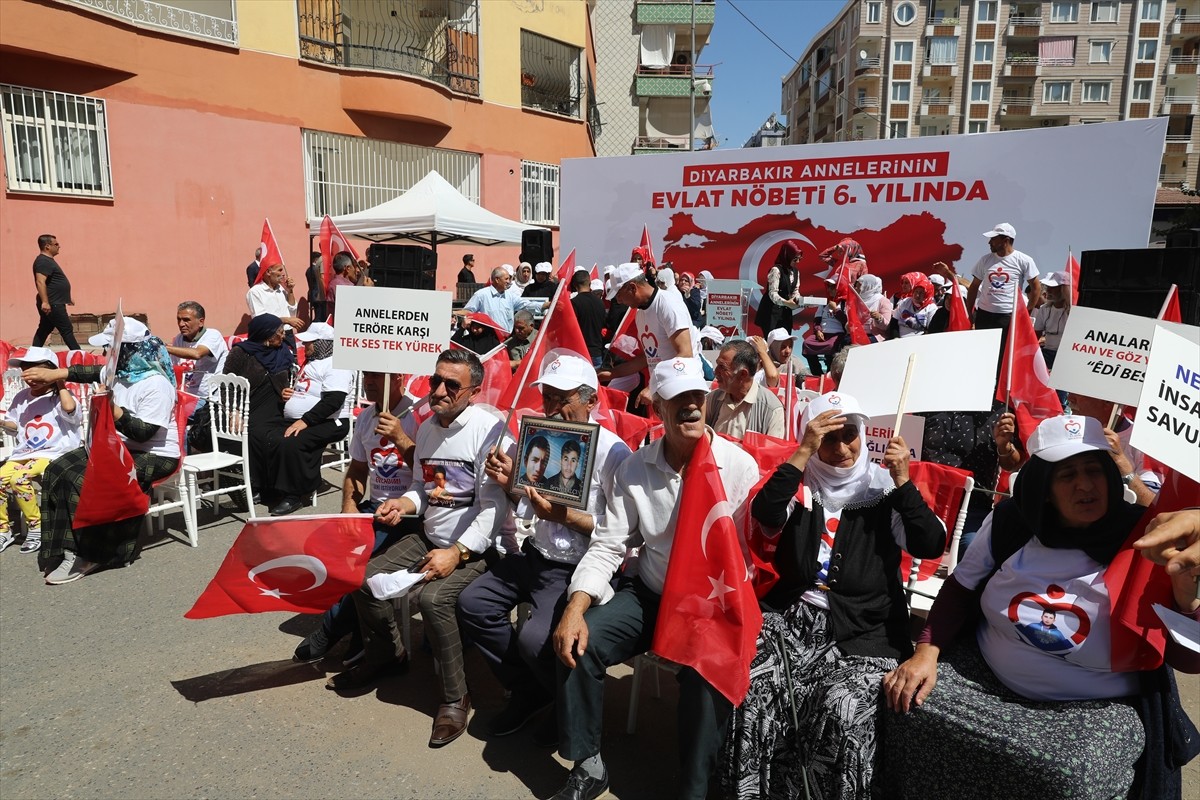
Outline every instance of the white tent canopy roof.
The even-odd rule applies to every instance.
[[[434,246],[438,243],[471,243],[483,245],[502,243],[521,243],[523,231],[538,227],[506,219],[477,205],[465,197],[436,171],[432,171],[401,195],[370,209],[332,218],[334,223],[343,234],[380,242],[399,240],[408,240]],[[319,235],[322,217],[316,217],[309,220],[310,234]]]

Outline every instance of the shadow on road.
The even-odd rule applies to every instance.
[[[314,664],[297,664],[289,660],[265,662],[221,671],[191,678],[171,681],[172,686],[187,700],[197,703],[212,699],[296,684],[326,678],[326,672]]]

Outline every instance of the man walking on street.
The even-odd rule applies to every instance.
[[[60,244],[53,234],[44,234],[38,237],[39,254],[33,263],[33,271],[37,295],[37,306],[40,318],[32,343],[35,348],[43,346],[50,333],[57,329],[65,345],[71,350],[80,350],[79,344],[75,338],[67,306],[73,305],[70,283],[65,274],[55,259],[60,251]]]

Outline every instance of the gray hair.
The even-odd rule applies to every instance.
[[[829,367],[829,373],[835,381],[840,381],[847,361],[849,352],[855,345],[848,345],[837,352],[831,360]]]
[[[333,260],[332,267],[333,271],[339,275],[343,274],[346,269],[354,264],[353,258],[348,252],[343,252],[336,255]]]
[[[204,319],[206,316],[204,307],[198,302],[189,300],[181,303],[177,306],[177,311],[190,311],[199,319]]]
[[[533,326],[535,318],[531,311],[522,308],[514,313],[514,322],[519,321],[526,322]]]
[[[508,275],[507,271],[502,267],[495,267],[491,273],[491,277],[493,280],[503,275]]]
[[[584,404],[590,403],[597,395],[597,390],[585,385],[581,385],[578,389],[579,401]]]
[[[735,340],[722,345],[720,353],[731,352],[731,363],[734,369],[744,368],[752,375],[757,371],[760,360],[757,350],[746,340]]]
[[[437,359],[437,363],[445,363],[469,366],[472,387],[481,385],[484,379],[484,369],[477,355],[472,351],[459,348],[454,348],[441,352]]]

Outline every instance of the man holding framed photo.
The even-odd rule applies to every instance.
[[[581,510],[551,501],[533,486],[544,483],[544,468],[551,444],[539,429],[527,433],[523,427],[520,450],[489,454],[486,467],[487,476],[501,485],[512,482],[516,454],[522,453],[524,487],[514,494],[517,531],[527,535],[520,552],[508,554],[472,583],[459,595],[459,618],[462,629],[468,635],[511,696],[507,707],[491,720],[486,732],[495,738],[516,732],[553,701],[556,689],[555,662],[549,639],[552,628],[565,603],[565,592],[577,563],[587,550],[593,530],[604,521],[605,509],[612,496],[614,474],[631,451],[616,435],[601,427],[590,440],[592,469],[574,480],[587,483],[586,504]],[[538,380],[547,416],[568,423],[588,423],[596,408],[598,381],[592,364],[574,352],[554,349],[544,357]],[[530,603],[533,610],[518,634],[510,621],[510,611],[522,602]]]

